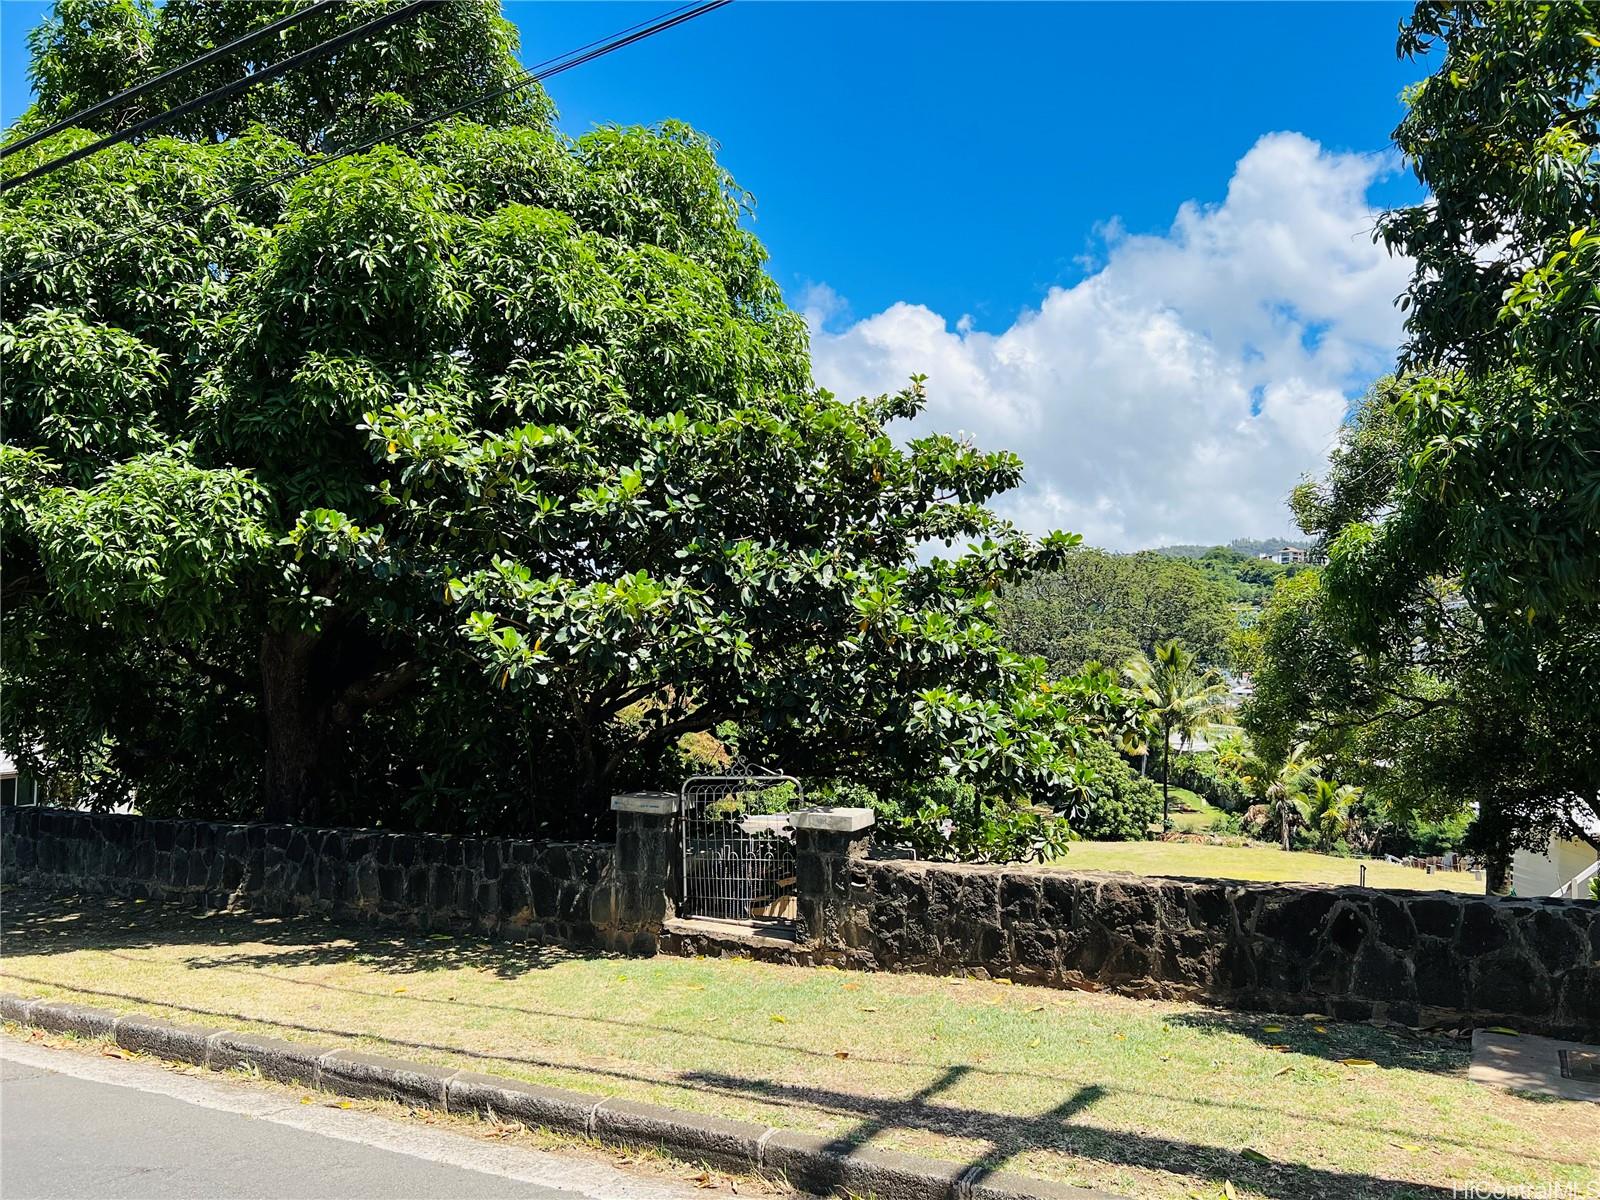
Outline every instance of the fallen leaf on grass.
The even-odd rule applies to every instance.
[[[1373,1060],[1362,1058],[1345,1058],[1338,1061],[1344,1065],[1354,1068],[1374,1068],[1378,1065]]]
[[[1521,1037],[1520,1033],[1516,1030],[1502,1026],[1486,1027],[1486,1032],[1496,1033],[1516,1037]]]
[[[698,1188],[714,1188],[716,1184],[709,1172],[703,1171],[693,1177],[693,1181]]]
[[[1286,1065],[1274,1072],[1274,1076],[1281,1076],[1292,1071],[1294,1069],[1292,1065]]]
[[[125,1059],[129,1056],[118,1048],[108,1046],[102,1049],[102,1055],[121,1059]]]
[[[1409,1152],[1419,1152],[1425,1148],[1419,1144],[1411,1143],[1396,1143],[1397,1148]]]
[[[1283,1027],[1279,1025],[1267,1025],[1262,1027],[1262,1031],[1266,1033],[1276,1033],[1281,1032]]]
[[[842,984],[843,990],[851,991],[860,990],[861,985],[859,983],[851,982]]]
[[[1225,1180],[1223,1187],[1224,1193],[1228,1200],[1238,1200],[1238,1196],[1236,1190],[1230,1180]]]
[[[880,1010],[874,1006],[863,1006],[859,1011],[870,1013],[874,1013]]]
[[[1032,1049],[1040,1046],[1041,1042],[1040,1038],[1036,1037],[1030,1041],[1028,1048]]]
[[[1269,1164],[1273,1161],[1265,1154],[1252,1148],[1246,1148],[1241,1151],[1241,1156],[1253,1162],[1264,1164]]]
[[[787,1023],[787,1017],[782,1014],[775,1013],[773,1014],[769,1014],[769,1018],[772,1022],[779,1023]]]
[[[1126,1035],[1122,1033],[1118,1032],[1113,1034],[1114,1038],[1118,1040],[1126,1040]]]
[[[1266,1047],[1269,1051],[1282,1053],[1290,1050],[1292,1048],[1287,1044],[1271,1044]]]
[[[1042,1004],[1038,1004],[1030,1007],[1027,1011],[1030,1012],[1037,1012],[1044,1011],[1046,1006]]]
[[[1320,1034],[1326,1034],[1328,1031],[1325,1026],[1318,1025],[1313,1027],[1313,1032]]]
[[[998,978],[991,981],[994,983],[1003,986],[1014,986],[1014,981],[1007,978]]]
[[[850,1058],[849,1051],[834,1051],[834,1057],[841,1060]]]
[[[313,1103],[313,1098],[309,1096],[302,1096],[299,1102],[303,1105],[309,1105]]]
[[[437,933],[429,935],[429,940],[440,941],[447,941],[451,940],[451,936],[443,933]]]
[[[400,987],[395,989],[394,990],[394,994],[400,994],[405,993],[409,990],[405,987]]]
[[[1329,1015],[1318,1012],[1310,1012],[1302,1014],[1304,1019],[1310,1021],[1326,1021],[1332,1019]]]

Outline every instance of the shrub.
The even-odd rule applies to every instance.
[[[1086,798],[1071,812],[1071,824],[1076,835],[1089,840],[1146,840],[1151,826],[1159,818],[1161,811],[1160,789],[1153,781],[1137,774],[1115,748],[1102,740],[1090,741],[1083,757],[1093,774]]]
[[[863,807],[871,809],[880,823],[897,819],[903,815],[902,805],[894,798],[881,797],[874,789],[857,781],[836,778],[819,783],[807,791],[807,802],[819,805],[838,807]]]
[[[1067,819],[1042,806],[1001,803],[984,807],[976,818],[963,820],[961,811],[938,801],[927,801],[914,811],[881,828],[890,833],[896,845],[912,847],[920,857],[931,860],[993,863],[1042,861],[1054,858],[1065,852],[1072,835]]]
[[[1466,811],[1442,820],[1424,820],[1414,817],[1398,820],[1381,828],[1378,839],[1384,852],[1400,856],[1430,857],[1463,850],[1468,826],[1473,815]]]
[[[972,784],[946,777],[905,789],[887,802],[879,800],[876,838],[882,844],[914,850],[919,857],[936,861],[992,862],[1041,861],[1063,854],[1072,833],[1067,819],[1043,806],[980,798]]]
[[[1218,814],[1212,822],[1211,833],[1221,836],[1243,837],[1245,831],[1241,814],[1223,812]]]

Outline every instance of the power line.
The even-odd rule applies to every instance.
[[[298,10],[272,23],[245,34],[221,47],[211,50],[156,77],[71,115],[45,128],[0,148],[0,157],[7,157],[65,129],[77,126],[105,112],[230,54],[243,50],[263,39],[280,32],[319,12],[335,7],[342,0],[319,0],[309,6]]]
[[[282,172],[186,210],[173,217],[146,222],[120,234],[95,243],[74,254],[29,269],[0,276],[0,283],[8,283],[62,267],[139,235],[182,222],[215,208],[303,175],[390,140],[401,137],[594,60],[730,4],[733,0],[713,0],[694,6],[682,6],[651,21],[642,23],[539,64],[559,63],[546,70],[529,70],[512,83],[483,93],[463,103],[415,121],[403,127],[350,146],[324,158]]]
[[[1,193],[140,135],[152,128],[261,84],[309,61],[337,50],[365,36],[377,33],[426,9],[441,6],[446,0],[411,0],[406,5],[337,35],[279,62],[184,103],[0,183]]]

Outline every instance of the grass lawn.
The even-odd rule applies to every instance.
[[[1169,789],[1172,806],[1172,821],[1175,829],[1182,832],[1203,832],[1209,830],[1222,811],[1191,790],[1174,786]],[[1188,807],[1194,811],[1180,811],[1180,805]]]
[[[1449,1197],[1451,1182],[1588,1188],[1600,1170],[1600,1126],[1590,1105],[1529,1100],[1467,1082],[1464,1043],[1355,1024],[1225,1013],[1197,1006],[981,982],[784,967],[739,960],[610,958],[464,938],[339,928],[315,919],[197,918],[138,903],[43,901],[12,892],[5,896],[4,985],[8,990],[371,1050],[667,1104],[1097,1186],[1134,1198],[1217,1200],[1228,1183],[1241,1198]]]
[[[1285,852],[1273,845],[1230,846],[1180,842],[1073,842],[1066,855],[1052,864],[1063,869],[1128,871],[1144,875],[1185,876],[1264,881],[1292,881],[1333,884],[1359,884],[1361,860],[1303,851]],[[1445,890],[1482,895],[1485,884],[1468,872],[1443,872],[1430,875],[1423,870],[1367,859],[1367,884],[1373,887],[1418,890]]]

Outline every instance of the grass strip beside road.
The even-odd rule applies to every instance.
[[[1239,1197],[1445,1197],[1454,1181],[1518,1186],[1541,1180],[1581,1188],[1600,1182],[1600,1128],[1589,1105],[1531,1100],[1468,1083],[1463,1044],[1360,1024],[1242,1015],[1193,1006],[992,983],[787,967],[732,960],[589,956],[520,944],[237,915],[198,918],[139,903],[43,900],[7,893],[3,971],[6,990],[305,1040],[334,1041],[381,1053],[762,1122],[967,1163],[981,1163],[1144,1198],[1214,1200],[1230,1182]]]

